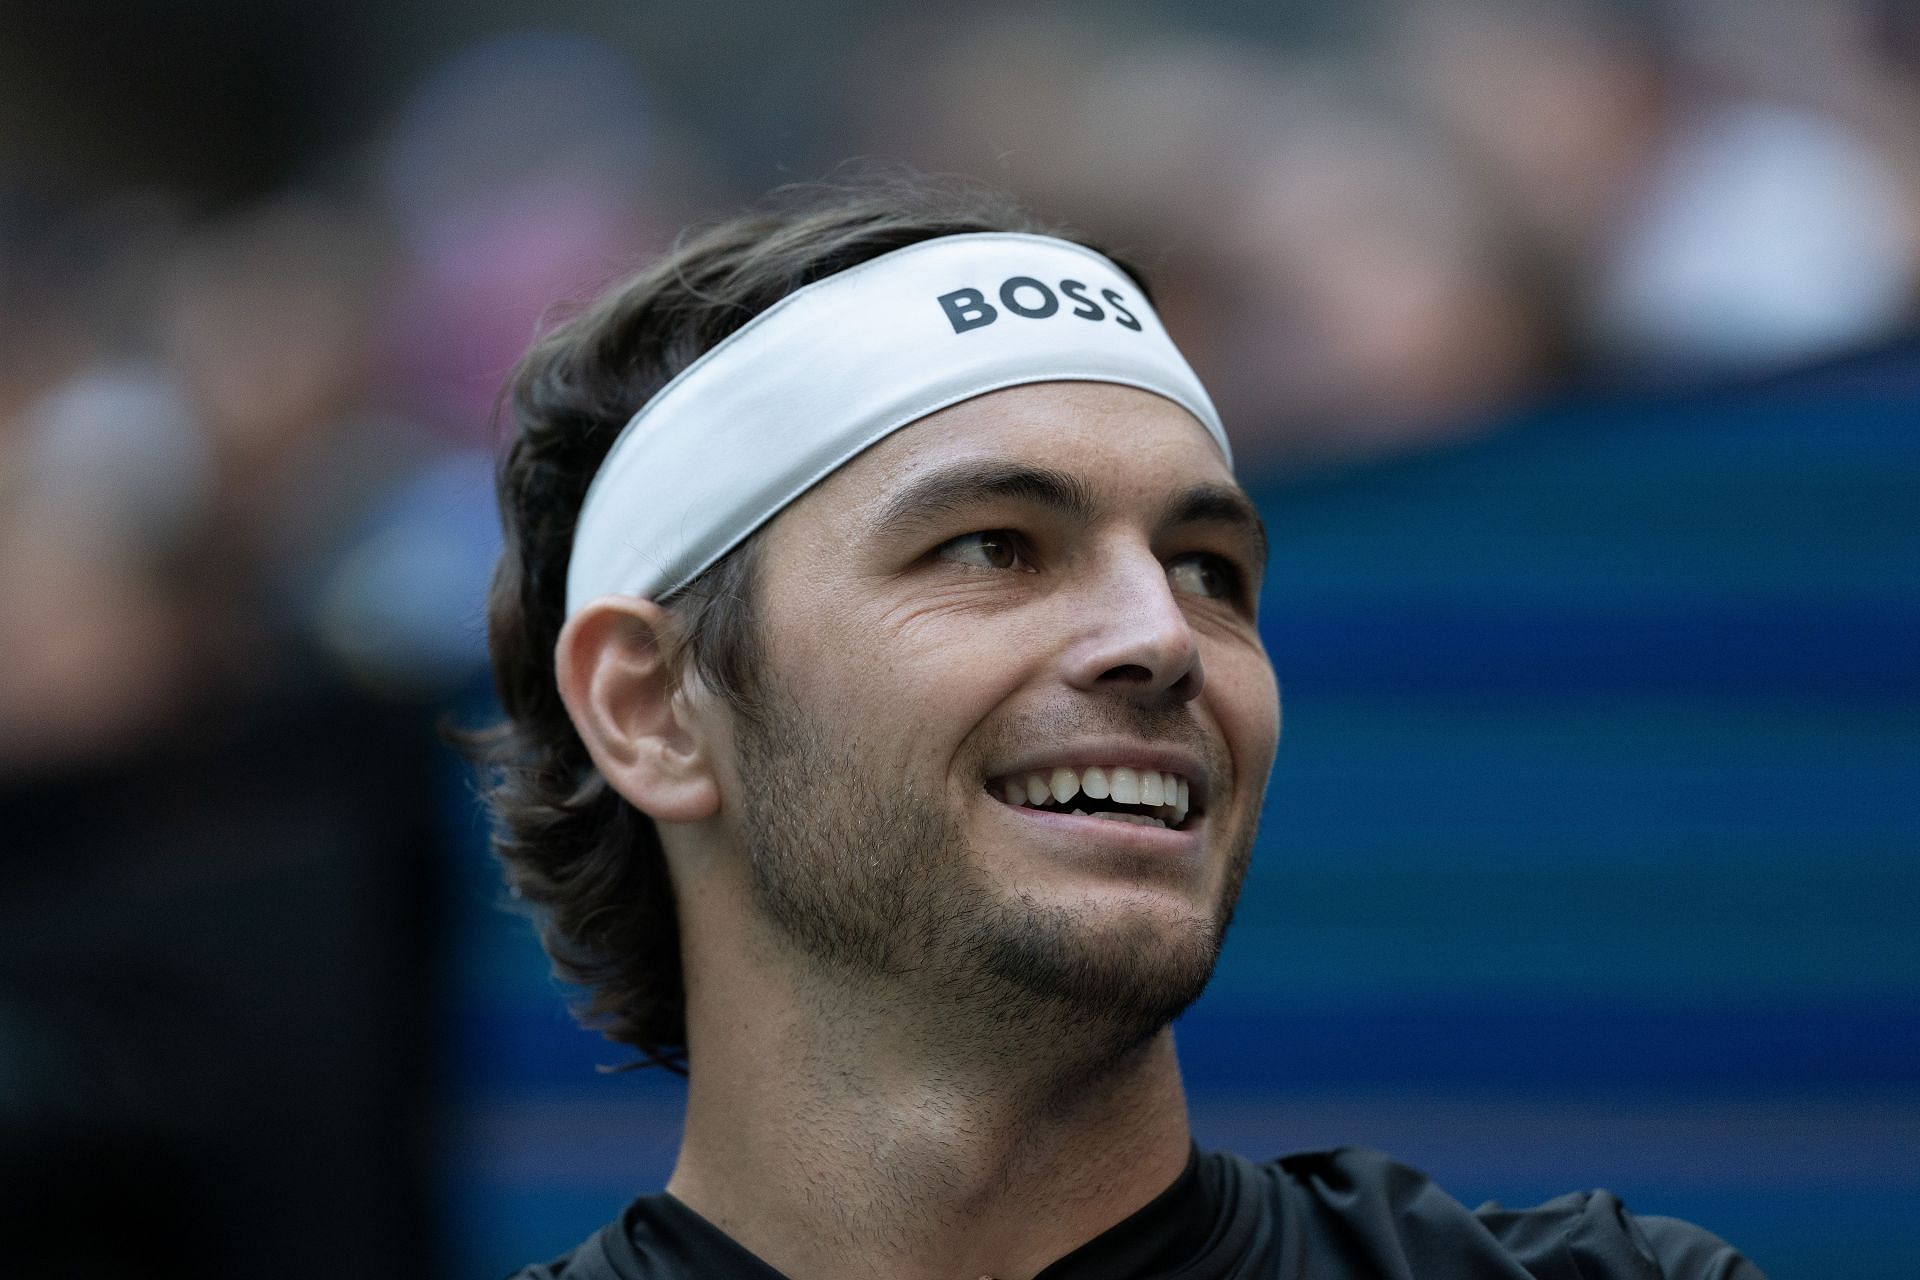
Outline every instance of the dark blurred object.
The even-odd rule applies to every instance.
[[[1920,76],[1920,4],[1912,0],[1877,0],[1871,5],[1873,33],[1889,60],[1902,65],[1908,74]]]
[[[430,1160],[436,1127],[428,1087],[435,1028],[431,717],[334,686],[281,690],[234,713],[208,713],[132,755],[7,780],[0,802],[7,856],[0,863],[0,1253],[9,1277],[419,1276],[431,1268]]]
[[[132,4],[79,0],[58,5],[8,4],[3,9],[7,38],[0,48],[0,170],[41,187],[80,192],[150,184],[216,198],[246,195],[281,181],[298,150],[311,143],[313,65],[329,46],[307,27],[321,13],[283,5],[246,5],[219,0],[185,4]]]

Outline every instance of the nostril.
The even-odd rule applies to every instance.
[[[1198,697],[1205,682],[1203,669],[1197,662],[1176,681],[1170,690],[1173,696],[1182,701],[1191,701]]]
[[[1158,691],[1162,681],[1151,668],[1138,664],[1120,664],[1106,670],[1099,678],[1098,683],[1109,686]],[[1165,694],[1174,700],[1185,702],[1196,698],[1204,684],[1202,670],[1197,662],[1165,686]]]

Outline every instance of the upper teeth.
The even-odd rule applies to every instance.
[[[1190,786],[1187,779],[1171,772],[1135,769],[1127,766],[1092,766],[1078,770],[1062,766],[1046,772],[1036,771],[1007,779],[999,785],[1007,803],[1017,805],[1065,804],[1081,793],[1093,800],[1111,799],[1118,803],[1170,808],[1171,825],[1177,826],[1185,820],[1190,810]]]

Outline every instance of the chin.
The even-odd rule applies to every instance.
[[[999,927],[974,938],[985,971],[1014,995],[1009,1012],[1100,1029],[1123,1042],[1134,1043],[1156,1034],[1197,999],[1212,976],[1223,934],[1222,922],[1189,909],[1170,910],[1165,903],[1135,898],[1123,902],[1047,904],[1024,900]]]

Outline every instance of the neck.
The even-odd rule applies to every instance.
[[[1110,1029],[1080,1025],[1065,1011],[968,1037],[954,1028],[980,1025],[949,1004],[928,1018],[929,1003],[870,981],[836,983],[787,965],[744,960],[724,970],[691,963],[687,972],[713,975],[688,984],[690,1075],[685,1140],[668,1190],[792,1280],[869,1276],[899,1280],[1028,1277],[1149,1202],[1177,1178],[1190,1149],[1187,1115],[1170,1030],[1120,1048]],[[768,959],[764,947],[750,945],[730,954]]]

